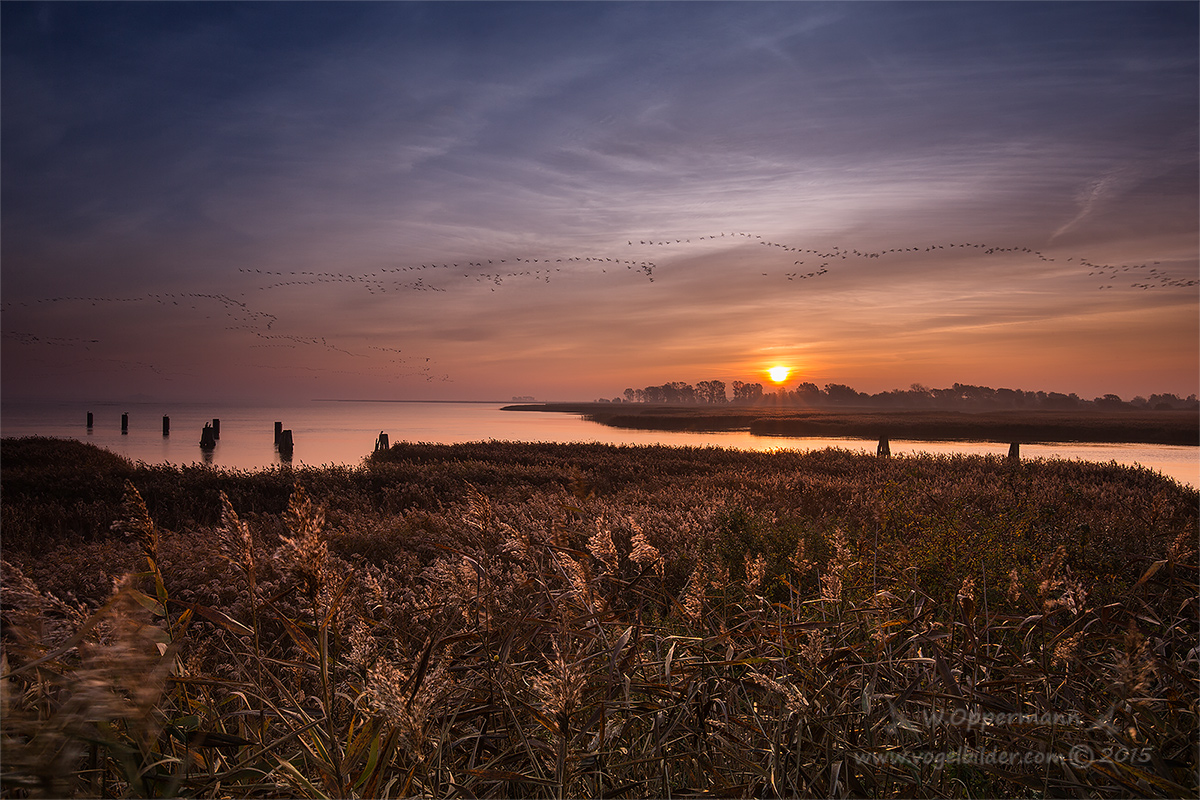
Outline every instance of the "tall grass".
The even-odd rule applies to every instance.
[[[999,458],[876,458],[837,451],[802,453],[491,443],[451,446],[399,444],[356,469],[232,473],[111,464],[108,473],[39,470],[33,452],[4,483],[5,525],[16,525],[16,548],[4,543],[3,790],[4,796],[627,797],[1195,796],[1198,722],[1197,493],[1145,470],[1051,460],[1012,465]],[[73,499],[118,474],[121,495],[78,513],[53,507],[56,494]],[[57,520],[74,556],[34,535],[43,519]]]

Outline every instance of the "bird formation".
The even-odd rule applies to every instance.
[[[318,348],[356,358],[368,358],[363,354],[341,347],[320,336],[300,336],[270,332],[278,319],[277,315],[250,308],[248,304],[220,293],[186,292],[182,293],[153,293],[132,297],[86,296],[61,296],[25,301],[4,302],[1,307],[7,311],[19,308],[32,308],[61,303],[85,303],[89,305],[146,303],[197,311],[222,310],[229,319],[225,330],[242,331],[260,340],[247,346],[254,349],[275,349]],[[5,339],[20,345],[72,347],[91,351],[91,345],[102,344],[102,339],[76,337],[46,336],[24,331],[6,330],[3,335]],[[98,358],[89,358],[88,365],[92,367],[101,364],[119,367],[124,370],[148,370],[164,378],[168,374],[154,364],[138,361]],[[395,377],[416,376],[431,382],[449,380],[449,375],[433,374],[430,359],[424,358],[417,370],[395,373]],[[393,364],[407,365],[412,359],[392,359]],[[336,278],[336,274],[328,273],[321,277]],[[310,284],[318,281],[296,282]],[[213,319],[209,313],[205,318]]]
[[[255,268],[238,268],[240,273],[293,278],[258,286],[258,292],[293,286],[306,286],[327,283],[346,283],[360,285],[372,294],[394,291],[422,291],[445,292],[447,287],[430,282],[440,276],[443,281],[455,279],[448,271],[466,268],[470,271],[460,273],[463,279],[500,286],[507,280],[527,278],[548,283],[552,275],[562,271],[562,267],[550,268],[549,264],[593,264],[601,266],[602,272],[606,271],[605,265],[623,266],[628,270],[642,273],[653,283],[654,262],[595,256],[572,256],[553,258],[510,257],[482,259],[475,261],[415,264],[381,269],[366,273],[350,274],[326,272],[266,270]],[[396,280],[403,273],[413,273],[427,271],[430,281],[423,275],[414,281]],[[546,265],[533,269],[514,269],[515,265],[527,266],[532,264]],[[494,269],[501,265],[509,265],[507,269]]]
[[[188,292],[186,293],[150,293],[135,297],[75,296],[63,296],[26,301],[4,302],[0,307],[6,310],[21,307],[26,308],[47,304],[74,302],[83,302],[95,306],[112,303],[131,303],[151,301],[160,305],[183,306],[199,311],[201,303],[210,302],[215,303],[223,309],[226,316],[248,328],[264,327],[270,329],[277,319],[275,315],[250,309],[247,304],[223,294]]]
[[[371,295],[393,292],[447,292],[446,283],[456,281],[454,270],[465,269],[461,274],[463,279],[490,285],[492,292],[510,280],[533,280],[547,283],[567,266],[598,266],[603,274],[611,265],[642,274],[653,283],[654,262],[601,256],[574,255],[550,258],[530,255],[485,258],[469,261],[402,265],[360,273],[302,270],[291,271],[256,268],[238,268],[239,273],[277,279],[258,285],[256,292],[266,293],[291,287],[310,287],[343,284],[361,288]],[[206,312],[205,319],[212,319],[212,313],[223,313],[226,318],[224,330],[247,333],[257,340],[247,346],[256,350],[294,350],[298,348],[318,348],[356,358],[367,356],[333,344],[323,337],[291,335],[271,332],[278,319],[277,315],[251,308],[249,303],[220,293],[183,292],[179,293],[156,293],[127,297],[87,296],[61,296],[28,301],[4,302],[2,308],[28,308],[46,304],[83,302],[95,306],[117,303],[153,303],[175,309]],[[430,358],[392,357],[383,367],[394,377],[418,377],[430,382],[451,380],[448,375],[434,372]],[[38,336],[32,333],[10,332],[5,337],[22,345],[55,344],[67,346],[87,346],[101,341]],[[158,369],[149,365],[127,363],[132,367]]]
[[[311,287],[341,284],[362,289],[371,295],[416,292],[447,292],[456,282],[489,285],[492,292],[511,281],[549,282],[564,272],[573,273],[581,268],[606,274],[612,269],[637,274],[654,283],[656,261],[618,256],[521,254],[452,262],[403,264],[359,273],[241,268],[237,272],[267,279],[252,291],[265,294],[291,287]],[[1109,290],[1125,286],[1141,290],[1197,287],[1200,281],[1171,274],[1158,262],[1112,265],[1074,256],[1061,260],[1029,247],[972,242],[932,243],[872,250],[836,246],[805,247],[747,232],[725,231],[696,237],[627,239],[627,247],[675,248],[714,242],[731,245],[751,242],[789,255],[793,263],[778,272],[761,272],[761,276],[792,281],[816,280],[856,261],[905,256],[969,251],[984,256],[1014,254],[1079,269],[1079,275],[1098,280],[1098,289]],[[256,339],[249,347],[265,349],[317,348],[359,359],[367,355],[338,346],[324,337],[291,335],[272,332],[280,317],[220,292],[151,293],[133,297],[65,296],[0,303],[5,311],[61,303],[113,304],[154,303],[171,308],[187,309],[226,316],[225,330],[246,332]],[[367,347],[391,356],[385,364],[364,366],[368,370],[383,369],[396,376],[417,376],[429,381],[448,381],[450,376],[434,373],[429,359],[403,354],[400,348]],[[5,331],[3,337],[16,344],[85,347],[100,343],[99,339],[42,336],[23,331]],[[138,368],[158,369],[138,361]]]
[[[86,339],[79,337],[59,337],[39,336],[28,332],[12,331],[3,331],[3,337],[14,341],[20,344],[43,344],[53,346],[74,347],[81,346],[86,350],[89,344],[96,344],[101,341],[97,339]]]
[[[1081,265],[1094,269],[1088,276],[1097,276],[1101,278],[1110,280],[1115,279],[1123,273],[1127,273],[1131,270],[1146,270],[1144,274],[1144,281],[1131,283],[1129,287],[1144,290],[1155,288],[1182,288],[1196,286],[1200,281],[1193,279],[1181,279],[1173,277],[1154,266],[1144,264],[1116,267],[1109,265],[1100,265],[1081,259]],[[1102,289],[1113,289],[1115,284],[1108,284],[1098,287]],[[1161,264],[1156,261],[1154,265]]]
[[[557,265],[598,265],[605,274],[610,266],[621,266],[644,275],[650,282],[654,281],[655,261],[606,256],[522,257],[507,256],[457,262],[411,264],[355,274],[299,271],[289,272],[242,268],[239,272],[294,278],[258,286],[259,291],[288,287],[341,282],[362,286],[369,294],[415,291],[447,292],[448,281],[457,279],[492,285],[492,290],[508,281],[524,279],[547,283],[564,268]],[[1033,248],[1022,246],[1005,246],[976,242],[937,243],[871,250],[835,246],[815,248],[773,241],[755,233],[731,231],[695,237],[627,239],[627,245],[663,247],[715,241],[751,240],[759,245],[806,257],[793,259],[792,267],[809,265],[809,269],[760,274],[766,277],[778,275],[789,281],[816,279],[827,274],[837,262],[862,259],[881,259],[892,255],[944,251],[971,251],[986,255],[1015,253],[1027,255],[1042,262],[1052,263],[1059,260]],[[1114,279],[1122,272],[1148,271],[1142,281],[1129,284],[1131,288],[1184,288],[1198,285],[1197,280],[1176,278],[1147,264],[1111,265],[1094,263],[1084,258],[1071,257],[1062,262],[1092,269],[1087,276]],[[415,280],[404,281],[395,279],[402,273],[425,272]],[[1097,288],[1112,289],[1116,284],[1103,283]],[[541,265],[533,269],[513,269],[517,266]],[[503,264],[508,269],[496,269]]]
[[[1043,262],[1056,262],[1057,259],[1032,248],[1021,246],[1001,246],[983,243],[959,242],[943,244],[933,244],[866,251],[838,246],[822,248],[804,248],[787,243],[770,241],[759,234],[744,232],[723,232],[696,237],[696,242],[723,239],[749,239],[762,246],[778,248],[785,252],[811,255],[823,260],[816,269],[806,272],[797,271],[781,273],[788,280],[816,278],[827,273],[830,265],[834,260],[860,259],[878,259],[892,254],[915,253],[931,253],[950,249],[971,250],[987,255],[1010,253],[1027,254]],[[1200,285],[1200,280],[1174,277],[1148,263],[1120,265],[1099,264],[1086,259],[1073,256],[1060,263],[1072,263],[1092,270],[1087,276],[1113,279],[1122,273],[1145,271],[1145,280],[1128,284],[1130,288],[1144,289],[1159,288],[1186,288]],[[652,246],[667,246],[692,243],[692,238],[640,239],[637,244]],[[1114,289],[1116,284],[1102,284],[1097,289]],[[806,260],[796,259],[792,266],[804,265]],[[633,246],[635,240],[629,239],[626,244]],[[765,273],[761,276],[770,277],[772,273]]]
[[[360,354],[338,347],[328,342],[325,337],[309,337],[281,334],[267,334],[255,331],[254,335],[261,339],[268,340],[269,344],[259,346],[268,346],[294,348],[298,345],[307,345],[318,346],[328,351],[341,353],[355,357],[366,357]]]

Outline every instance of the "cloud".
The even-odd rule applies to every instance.
[[[968,337],[996,363],[1047,362],[1021,331],[1075,330],[1079,314],[1108,320],[1133,340],[1193,332],[1178,301],[1196,270],[1196,65],[1194,9],[1165,8],[1166,18],[1121,4],[933,4],[404,4],[131,5],[107,16],[88,6],[55,6],[38,16],[14,3],[3,6],[3,231],[5,388],[68,379],[76,353],[47,341],[86,337],[115,374],[149,382],[187,352],[188,374],[172,375],[172,391],[207,391],[197,375],[228,369],[229,385],[253,383],[255,366],[268,365],[281,392],[313,386],[313,370],[326,370],[345,389],[384,395],[443,391],[430,377],[451,376],[457,393],[489,393],[509,380],[588,394],[623,373],[699,380],[676,369],[733,376],[770,355],[803,355],[837,383],[840,363],[864,376],[888,362],[951,372]],[[1154,289],[1100,290],[1083,261],[1156,271]],[[1083,336],[1064,336],[1077,363],[1091,354]],[[1176,353],[1175,381],[1189,381],[1197,368]],[[1005,251],[948,249],[965,241]]]

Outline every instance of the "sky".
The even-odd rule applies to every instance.
[[[26,3],[0,3],[0,390],[4,401],[378,399],[591,400],[670,381],[763,382],[770,366],[792,367],[789,383],[845,384],[866,392],[961,383],[1096,396],[1196,393],[1200,377],[1199,5],[1192,2],[732,2]]]

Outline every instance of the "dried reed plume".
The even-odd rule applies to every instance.
[[[454,682],[447,672],[445,663],[441,661],[424,671],[417,665],[411,673],[404,672],[386,660],[381,660],[369,669],[366,687],[366,694],[373,708],[382,713],[399,732],[403,745],[412,758],[421,759],[436,742],[431,737],[438,712],[444,708],[444,702],[454,688]]]
[[[758,595],[762,589],[762,585],[766,575],[766,561],[763,555],[759,553],[752,559],[747,559],[745,566],[745,579],[744,588],[748,596],[754,596]]]
[[[789,682],[783,682],[756,671],[750,673],[748,677],[753,682],[779,695],[787,714],[803,714],[808,711],[810,704],[803,691],[798,687]]]
[[[477,531],[483,532],[491,529],[495,517],[491,502],[488,497],[475,486],[468,484],[467,507],[465,518],[466,523]]]
[[[1151,685],[1157,670],[1157,666],[1148,641],[1144,635],[1137,630],[1132,621],[1124,637],[1124,648],[1116,654],[1115,666],[1116,686],[1121,696],[1135,703],[1146,703],[1144,695]]]
[[[135,540],[150,561],[153,569],[158,560],[159,540],[158,528],[151,519],[143,498],[131,481],[126,480],[123,504],[123,516],[112,525],[112,529],[128,536]]]
[[[313,502],[302,487],[296,486],[291,496],[285,517],[292,536],[282,536],[280,545],[274,554],[274,561],[285,571],[301,580],[309,597],[315,599],[320,591],[326,587],[330,576],[328,546],[323,534],[325,519],[325,508]]]
[[[255,575],[255,560],[252,538],[249,525],[240,519],[233,507],[226,493],[220,492],[222,523],[218,529],[220,546],[222,554],[230,564],[240,569],[247,577],[253,591]]]
[[[827,566],[826,571],[820,576],[821,590],[821,599],[828,603],[840,603],[842,599],[843,585],[845,573],[852,562],[850,550],[844,532],[839,528],[835,528],[833,532],[827,539],[835,554]]]
[[[634,520],[630,519],[630,523],[634,533],[631,539],[631,548],[630,559],[640,566],[644,567],[649,564],[653,564],[659,575],[663,574],[665,567],[665,561],[660,551],[649,542],[641,528]]]
[[[537,702],[550,721],[554,724],[556,733],[562,737],[566,736],[570,717],[579,706],[587,677],[581,664],[567,659],[562,653],[557,638],[552,640],[553,658],[549,660],[544,668],[534,675],[531,681],[531,689]]]
[[[686,618],[693,624],[698,623],[703,613],[705,594],[708,583],[708,579],[703,562],[698,559],[685,587],[681,604]]]
[[[611,529],[602,524],[600,520],[596,520],[596,531],[588,538],[588,548],[592,555],[604,565],[604,575],[611,576],[618,574],[619,562],[619,554],[613,541]]]

